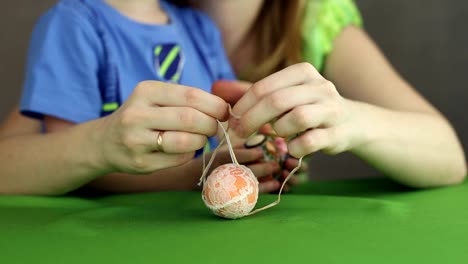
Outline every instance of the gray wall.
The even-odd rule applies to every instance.
[[[49,7],[56,1],[52,0],[42,0],[38,1],[28,0],[18,0],[14,1],[3,1],[0,11],[0,35],[1,39],[0,50],[0,78],[1,82],[0,99],[0,120],[2,120],[8,112],[18,101],[21,90],[25,58],[30,34],[33,26],[38,17]]]
[[[432,103],[442,111],[455,126],[462,140],[466,150],[468,146],[468,124],[465,112],[468,95],[468,32],[465,28],[468,24],[468,1],[456,0],[356,0],[364,17],[365,27],[399,71],[410,82]],[[17,102],[20,92],[27,44],[32,27],[39,15],[56,1],[50,0],[17,0],[15,1],[5,1],[0,12],[0,34],[1,38],[0,55],[0,73],[2,84],[0,95],[0,120],[4,117],[9,109]],[[370,176],[378,174],[363,163],[350,155],[345,154],[334,157],[315,155],[311,158],[311,173],[313,178],[327,178],[365,176]]]
[[[458,0],[395,0],[389,1],[357,0],[364,18],[366,28],[402,75],[414,85],[425,97],[446,115],[455,126],[464,143],[465,150],[468,146],[468,119],[466,114],[468,99],[468,1]]]

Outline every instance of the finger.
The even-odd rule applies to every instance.
[[[241,81],[216,81],[212,87],[212,94],[218,96],[224,100],[231,105],[235,105],[237,102],[246,92],[252,85],[252,83]]]
[[[270,181],[259,183],[259,192],[262,193],[269,193],[275,191],[277,191],[280,187],[281,186],[279,182],[275,180],[271,181]]]
[[[327,127],[331,125],[335,122],[334,114],[322,105],[316,104],[309,104],[296,107],[288,113],[283,116],[275,122],[273,126],[278,135],[282,137],[288,137],[307,130],[318,127]]]
[[[274,175],[266,175],[268,176],[259,177],[258,179],[259,183],[270,181],[275,180],[273,176]]]
[[[326,149],[329,151],[333,152],[332,144],[336,138],[336,134],[333,128],[317,128],[305,132],[299,136],[295,138],[288,143],[288,149],[291,156],[298,158],[322,150]]]
[[[293,158],[289,158],[285,161],[284,165],[285,169],[289,171],[293,170],[295,168],[299,165],[299,163],[298,159]],[[307,172],[308,170],[308,165],[305,161],[301,163],[301,167],[299,168],[298,172]]]
[[[246,148],[240,148],[238,149],[234,149],[237,161],[242,164],[254,162],[259,160],[263,158],[263,150],[260,148],[244,149]]]
[[[191,133],[176,131],[164,131],[161,138],[161,144],[162,150],[159,151],[170,154],[180,154],[189,152],[193,152],[204,147],[207,141],[207,136]],[[145,152],[153,152],[158,150],[157,141],[160,131],[146,130],[139,138],[137,144],[141,144]]]
[[[299,163],[298,160],[299,159],[291,158],[287,158],[285,162],[284,163],[285,168],[290,171],[296,167],[297,167]]]
[[[261,162],[263,163],[259,163],[248,165],[248,166],[252,171],[257,178],[266,176],[271,175],[278,171],[279,169],[279,165],[275,162]]]
[[[287,184],[290,185],[295,185],[299,183],[299,179],[296,172],[288,181]],[[280,175],[282,181],[286,180],[286,179],[289,175],[291,171],[289,170],[283,170]]]
[[[313,79],[324,79],[313,66],[308,63],[300,63],[288,67],[265,78],[254,84],[236,104],[232,110],[238,115],[242,115],[259,101],[262,97],[276,90],[292,86],[301,85],[308,82]]]
[[[194,108],[210,116],[220,120],[226,120],[228,116],[228,105],[224,100],[217,96],[211,94],[200,89],[171,83],[167,83],[156,81],[145,81],[138,84],[133,93],[131,98],[143,98],[152,105],[167,106],[185,106]]]
[[[263,156],[263,151],[259,148],[256,148],[252,149],[234,149],[234,152],[236,156],[237,161],[242,164],[244,164],[254,162],[259,160],[264,157]],[[227,149],[226,149],[221,153],[216,156],[216,163],[218,164],[222,164],[231,163],[232,161],[231,157],[229,154]]]
[[[261,98],[259,102],[253,106],[246,112],[242,115],[239,126],[235,127],[236,131],[239,136],[247,136],[258,130],[263,125],[296,107],[318,102],[319,99],[318,94],[311,92],[310,85],[301,85],[290,87],[277,90]]]
[[[276,133],[273,129],[272,125],[268,123],[264,125],[259,128],[259,133],[262,134],[267,135],[276,134]]]
[[[214,118],[193,108],[187,107],[159,107],[155,108],[146,108],[145,113],[140,113],[141,118],[136,118],[134,122],[137,123],[142,123],[147,128],[155,130],[169,130],[189,132],[209,136],[215,135],[217,131],[218,125]]]

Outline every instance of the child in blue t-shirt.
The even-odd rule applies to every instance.
[[[164,1],[155,1],[150,4],[155,8],[154,14],[146,16],[139,21],[134,20],[124,13],[137,12],[141,1],[127,2],[125,7],[119,6],[119,1],[89,0],[62,0],[44,15],[37,24],[32,35],[21,107],[21,111],[26,115],[38,118],[49,116],[73,123],[80,123],[99,118],[117,109],[120,104],[128,98],[137,84],[144,80],[156,80],[181,84],[199,88],[209,92],[214,81],[221,79],[234,79],[234,75],[224,51],[220,35],[213,22],[206,16],[192,9],[176,7]],[[151,10],[145,9],[149,15]],[[149,7],[146,1],[145,8]]]
[[[42,17],[34,29],[30,46],[24,91],[21,103],[21,109],[25,114],[36,117],[49,115],[76,123],[84,122],[95,119],[108,112],[113,110],[131,94],[132,90],[141,80],[155,80],[178,83],[199,88],[208,91],[215,80],[235,78],[224,52],[220,35],[212,21],[206,16],[192,9],[176,7],[164,1],[159,2],[168,20],[166,24],[144,23],[133,20],[102,0],[62,0]]]
[[[224,51],[220,34],[212,21],[206,16],[192,9],[176,7],[165,1],[62,0],[40,18],[33,32],[29,52],[23,95],[20,108],[23,114],[43,120],[47,131],[57,131],[71,125],[97,119],[115,111],[130,95],[140,81],[155,80],[200,88],[210,93],[214,80],[235,78]],[[202,168],[189,170],[198,177]],[[172,171],[168,174],[173,178],[177,178]],[[216,143],[214,139],[210,139],[211,146]],[[109,175],[113,177],[125,177],[121,175]],[[125,179],[119,179],[126,184]]]

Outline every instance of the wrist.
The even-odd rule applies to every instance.
[[[347,111],[349,115],[348,122],[348,138],[347,151],[353,152],[358,151],[361,147],[366,145],[374,140],[373,128],[377,127],[377,121],[372,117],[373,106],[361,102],[345,99],[345,103],[347,107]]]
[[[83,152],[86,165],[88,167],[95,172],[100,175],[105,175],[114,172],[113,166],[110,163],[105,153],[105,148],[104,143],[106,139],[106,132],[105,128],[106,118],[99,118],[101,119],[94,120],[81,125],[82,130],[81,135],[84,148]]]
[[[354,137],[354,142],[349,151],[359,156],[368,155],[369,150],[374,146],[383,142],[387,142],[396,136],[395,135],[401,132],[397,129],[402,129],[399,124],[401,121],[402,117],[399,112],[398,112],[374,105],[362,102],[353,101],[352,105],[355,117],[354,122],[357,128]]]

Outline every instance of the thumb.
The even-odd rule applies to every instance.
[[[212,94],[213,94],[221,98],[231,105],[234,105],[246,92],[250,88],[252,84],[248,82],[242,81],[228,81],[222,80],[224,81],[217,81],[213,84],[212,89]]]

